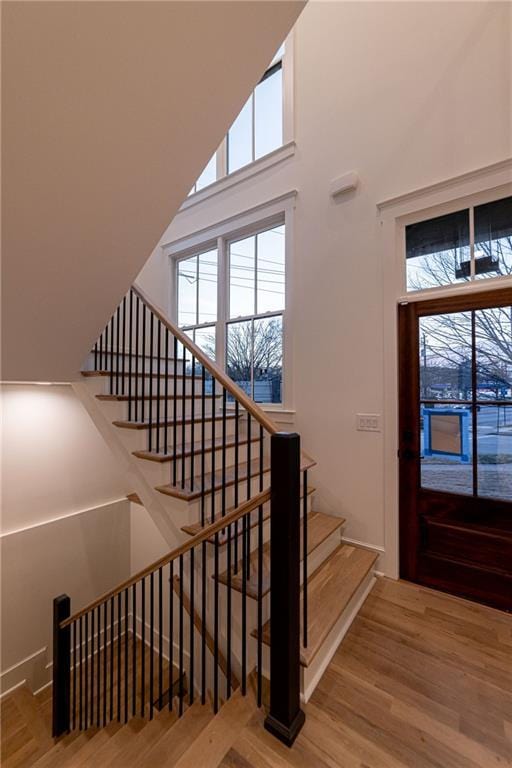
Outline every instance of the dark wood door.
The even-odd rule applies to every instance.
[[[400,573],[403,578],[512,611],[512,288],[496,291],[402,304],[399,309],[399,359]]]

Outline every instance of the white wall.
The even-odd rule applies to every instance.
[[[50,676],[52,599],[63,592],[70,595],[74,611],[127,577],[130,572],[130,519],[126,485],[113,456],[70,386],[3,385],[1,389],[2,436],[1,501],[0,543],[2,588],[1,683],[3,692],[26,678],[35,690],[46,683]]]
[[[356,432],[356,412],[382,413],[385,428],[393,431],[395,391],[384,391],[384,364],[393,351],[383,343],[390,335],[384,324],[399,293],[396,285],[384,291],[384,259],[377,203],[386,198],[502,160],[512,155],[511,94],[511,3],[319,2],[311,0],[295,27],[295,155],[272,169],[177,215],[161,241],[168,243],[293,189],[298,189],[292,282],[293,338],[293,370],[296,423],[305,447],[319,462],[311,478],[317,489],[317,508],[347,517],[346,536],[381,548],[386,547],[384,465],[396,474],[396,443],[385,456],[385,434]],[[159,299],[169,295],[167,266],[159,248],[138,280]],[[353,169],[360,174],[360,188],[334,202],[329,196],[329,181]],[[394,572],[394,562],[384,561],[387,572]]]

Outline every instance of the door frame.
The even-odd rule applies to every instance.
[[[420,529],[420,520],[418,498],[421,482],[420,461],[411,462],[403,453],[404,448],[413,452],[415,460],[420,453],[420,430],[416,429],[409,439],[405,433],[409,424],[419,424],[420,412],[420,383],[419,378],[420,366],[415,364],[411,367],[409,361],[419,361],[419,343],[418,322],[420,317],[449,312],[457,312],[490,308],[503,304],[512,304],[512,288],[505,288],[462,293],[410,302],[402,301],[398,307],[398,425],[399,517],[399,576],[417,582]],[[485,499],[486,503],[498,506],[504,502]],[[409,398],[410,389],[418,393],[417,397]],[[445,492],[434,491],[438,499]],[[473,497],[468,496],[468,505]],[[447,497],[454,496],[446,492]]]

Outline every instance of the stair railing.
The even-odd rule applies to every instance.
[[[200,531],[181,546],[71,617],[69,597],[56,598],[54,606],[54,736],[71,729],[101,726],[113,719],[124,721],[136,714],[153,716],[155,707],[176,705],[181,715],[186,695],[192,704],[197,689],[203,702],[210,683],[215,712],[220,704],[219,673],[219,552],[224,544],[227,558],[225,699],[231,695],[232,663],[241,658],[241,691],[247,693],[247,588],[250,581],[257,582],[257,705],[262,706],[262,627],[264,507],[270,502],[270,549],[272,641],[270,645],[270,710],[264,725],[287,745],[292,743],[305,719],[300,709],[300,535],[302,531],[303,599],[303,646],[307,645],[307,470],[315,463],[300,451],[299,436],[281,433],[261,408],[151,302],[138,287],[132,287],[115,312],[92,350],[94,371],[109,378],[109,398],[127,401],[128,421],[117,425],[148,430],[148,445],[143,457],[170,463],[169,484],[156,490],[182,498],[199,500]],[[231,573],[242,575],[241,648],[232,647]],[[207,616],[207,543],[213,544],[213,616]],[[207,672],[205,634],[208,617],[213,621],[213,663]],[[200,651],[195,650],[194,619],[197,604],[202,618]],[[256,536],[256,573],[251,573],[251,536]],[[234,452],[234,466],[227,468],[227,450]],[[233,422],[234,435],[227,437],[227,424]],[[174,575],[179,576],[179,588],[174,596]],[[183,614],[187,599],[190,610],[188,622]],[[205,455],[210,454],[210,471],[206,472]]]

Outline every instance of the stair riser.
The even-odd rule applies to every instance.
[[[166,416],[165,405],[167,401],[167,421],[171,422],[175,419],[174,402],[176,402],[176,419],[181,419],[184,413],[186,418],[191,418],[192,412],[192,403],[190,399],[180,399],[175,401],[171,399],[158,401],[155,399],[151,400],[139,401],[136,412],[134,403],[132,406],[131,420],[149,422],[150,416],[152,421],[163,423]],[[112,421],[127,421],[129,414],[128,402],[118,401],[100,400],[103,411],[108,419]],[[194,406],[194,418],[196,425],[195,429],[196,435],[200,433],[199,423],[202,415],[201,401],[196,399]],[[209,400],[205,405],[205,417],[210,416],[214,411],[217,416],[221,416],[218,410],[212,409],[212,404]],[[226,424],[231,423],[228,418]],[[181,431],[181,424],[177,427]]]
[[[132,372],[135,373],[136,369],[139,374],[143,372],[150,373],[158,373],[158,361],[156,357],[152,360],[147,357],[143,360],[141,355],[138,359],[138,369],[135,355],[132,355]],[[170,374],[174,373],[174,368],[179,375],[184,370],[183,361],[179,358],[176,363],[172,360],[167,360],[167,367],[163,357],[160,361],[160,374],[165,373],[167,369]],[[115,379],[116,375],[117,361],[116,355],[113,356],[113,366],[111,363],[111,357],[109,352],[107,366],[103,357],[103,370],[107,369],[110,375],[110,368],[113,368],[113,378]],[[90,353],[87,358],[82,370],[87,371],[95,371],[94,353]],[[124,358],[124,370],[126,378],[129,374],[129,356],[127,353]],[[119,369],[118,378],[121,379],[123,368],[123,357],[120,353],[119,358]],[[98,369],[100,369],[100,360],[98,355]],[[189,369],[186,373],[190,373]]]
[[[174,396],[174,380],[171,374],[168,380],[167,387],[165,377],[162,375],[159,382],[157,378],[152,379],[151,390],[153,395],[163,395]],[[131,377],[131,393],[134,398],[136,394],[140,397],[144,394],[147,398],[149,396],[150,386],[148,378],[143,379],[139,377],[136,384],[135,377]],[[192,388],[192,378],[188,377],[184,379],[185,389],[185,394],[189,395],[194,391],[196,395],[201,396],[202,392],[201,379],[196,379]],[[92,380],[97,382],[97,393],[107,395],[112,394],[110,390],[110,383],[108,377],[96,377]],[[124,386],[124,391],[120,382],[117,393],[114,385],[113,393],[127,396],[130,391],[129,385],[130,377],[125,377]],[[178,398],[183,394],[183,379],[177,378],[176,383],[177,387],[176,391]],[[206,389],[206,399],[211,399],[211,387]]]

